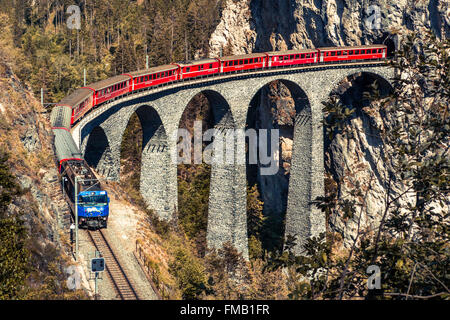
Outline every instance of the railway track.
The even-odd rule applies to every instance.
[[[103,230],[87,230],[90,239],[93,243],[97,250],[105,260],[106,268],[107,273],[113,284],[115,290],[119,297],[123,300],[140,300],[138,295],[119,262],[116,255],[107,241],[102,231]]]

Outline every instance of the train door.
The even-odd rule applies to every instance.
[[[320,62],[324,62],[324,52],[320,51]]]
[[[317,52],[313,53],[314,57],[314,63],[317,63]]]

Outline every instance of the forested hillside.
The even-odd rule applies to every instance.
[[[42,0],[38,1],[26,0],[0,0],[0,12],[5,14],[2,19],[4,23],[13,30],[14,44],[23,53],[16,69],[20,77],[30,83],[36,95],[40,92],[40,88],[44,88],[46,102],[57,102],[71,90],[83,85],[83,70],[86,69],[88,84],[114,75],[145,68],[147,54],[149,58],[149,65],[152,66],[207,56],[209,51],[208,40],[219,21],[223,0],[212,1],[206,0],[140,0],[136,1],[104,0]],[[73,28],[70,12],[65,12],[72,4],[80,7],[81,21],[80,29]]]

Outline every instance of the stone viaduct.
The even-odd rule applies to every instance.
[[[136,111],[143,128],[143,147],[140,190],[149,207],[155,210],[161,219],[170,219],[177,207],[177,164],[172,162],[170,154],[176,147],[176,138],[172,133],[176,131],[185,108],[193,97],[199,93],[205,94],[213,111],[216,127],[245,129],[248,109],[252,100],[262,87],[275,80],[280,80],[292,91],[302,92],[308,100],[295,115],[303,119],[294,125],[294,140],[287,205],[285,234],[297,235],[297,252],[308,237],[316,236],[325,230],[325,215],[309,203],[324,193],[323,106],[321,102],[326,100],[332,91],[348,76],[362,72],[384,80],[389,83],[395,74],[393,69],[379,63],[364,65],[337,65],[290,69],[280,69],[202,79],[129,95],[103,105],[92,111],[72,129],[72,136],[85,157],[90,159],[99,173],[114,180],[119,179],[120,167],[120,149],[123,135],[132,114]],[[244,256],[248,257],[246,202],[246,164],[224,165],[212,165],[210,188],[207,234],[207,244],[209,248],[217,248],[229,240]],[[245,149],[236,152],[245,153]]]

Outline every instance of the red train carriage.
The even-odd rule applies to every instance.
[[[176,81],[178,76],[178,67],[171,65],[165,65],[161,66],[155,67],[140,71],[133,72],[126,75],[132,78],[132,83],[130,87],[130,91],[137,90],[152,86],[156,86],[162,84],[174,81]]]
[[[88,87],[84,87],[92,90],[94,98],[93,106],[95,106],[119,96],[129,92],[129,85],[131,77],[126,75],[120,75],[98,82],[92,84]]]
[[[381,59],[386,58],[387,54],[387,46],[383,45],[365,45],[367,46],[344,47],[334,47],[320,48],[318,49],[320,57],[319,62],[336,62],[348,60],[362,60]]]
[[[268,67],[277,67],[295,65],[307,64],[316,63],[318,60],[318,50],[314,49],[307,49],[303,50],[293,50],[281,52],[268,52]]]
[[[263,68],[267,66],[267,53],[255,53],[253,54],[240,55],[234,56],[230,56],[218,58],[221,64],[221,68],[220,72],[222,73],[239,71],[246,70],[259,69]]]
[[[71,94],[63,99],[56,105],[58,106],[71,107],[71,114],[70,125],[71,125],[84,115],[93,105],[93,95],[91,90],[86,88],[80,88],[75,91]]]
[[[180,80],[189,78],[206,76],[218,73],[219,71],[219,61],[215,59],[204,59],[193,62],[183,63],[179,63],[173,64],[179,67],[179,76],[178,80]]]
[[[180,80],[206,76],[218,73],[228,73],[240,71],[289,66],[293,67],[306,64],[323,63],[331,63],[352,61],[382,59],[387,58],[387,45],[368,45],[353,47],[334,47],[300,50],[293,50],[282,52],[259,53],[200,60],[188,63],[183,63],[160,66],[141,71],[125,74],[92,84],[88,87],[80,88],[62,100],[57,106],[71,107],[71,113],[65,113],[64,117],[59,114],[55,115],[58,126],[67,130],[69,120],[72,125],[81,118],[93,107],[132,91]]]

